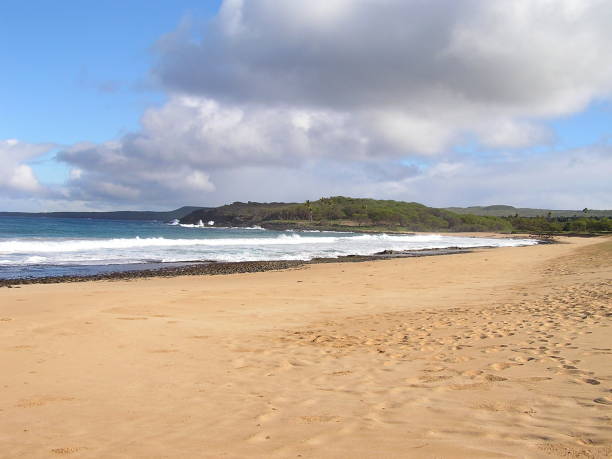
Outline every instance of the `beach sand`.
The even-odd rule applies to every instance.
[[[36,285],[0,289],[0,457],[224,457],[382,458],[407,457],[611,457],[612,449],[612,238],[571,238],[560,244],[482,250],[465,254],[369,262],[308,265],[298,269],[247,274]]]

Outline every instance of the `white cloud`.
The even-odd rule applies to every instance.
[[[609,97],[612,90],[612,60],[602,57],[612,55],[612,29],[609,25],[612,3],[605,0],[503,0],[444,0],[432,3],[413,0],[355,1],[337,0],[225,1],[217,19],[205,30],[202,42],[178,41],[163,49],[155,74],[172,91],[221,100],[234,104],[290,107],[334,112],[368,128],[368,136],[382,137],[385,144],[406,154],[443,152],[467,133],[476,136],[486,146],[515,148],[536,143],[549,136],[536,120],[576,113],[596,98]]]
[[[34,144],[21,142],[16,139],[0,140],[0,190],[12,195],[34,194],[43,192],[43,187],[39,182],[32,169],[26,162],[49,151],[54,146],[50,144]]]
[[[441,0],[433,3],[419,0],[247,0],[225,0],[217,17],[204,29],[202,41],[194,42],[183,24],[177,32],[159,40],[159,63],[152,72],[169,94],[166,104],[144,111],[140,129],[110,142],[73,144],[57,155],[72,169],[63,193],[77,202],[149,204],[159,206],[185,204],[218,204],[234,199],[287,200],[341,194],[416,200],[435,205],[490,203],[553,206],[609,206],[611,187],[600,171],[609,165],[608,147],[529,157],[516,151],[531,146],[552,146],[555,138],[545,125],[549,119],[579,112],[591,102],[611,97],[612,87],[612,41],[612,2],[601,0]],[[35,190],[38,181],[20,158],[0,185]],[[465,158],[451,152],[466,142],[497,153],[498,158]],[[430,164],[427,168],[401,165],[407,159]]]
[[[16,190],[22,191],[33,192],[39,191],[41,187],[30,166],[23,164],[17,164],[9,174],[8,185]]]
[[[466,156],[449,156],[422,166],[405,165],[397,161],[366,160],[349,162],[333,159],[319,159],[304,161],[299,168],[256,165],[214,170],[210,177],[216,186],[215,190],[207,193],[200,203],[212,205],[235,201],[273,201],[281,199],[285,201],[300,201],[335,195],[414,201],[434,206],[510,204],[521,207],[535,207],[569,209],[596,208],[611,208],[612,192],[609,181],[609,172],[612,168],[612,146],[592,146],[585,148],[534,155],[503,155],[484,159]]]
[[[520,148],[543,144],[552,142],[553,136],[551,132],[542,126],[521,122],[517,122],[507,119],[502,119],[498,120],[490,120],[487,126],[479,131],[479,138],[483,146],[495,148]]]
[[[509,204],[520,207],[536,207],[564,209],[581,209],[585,207],[608,209],[612,207],[612,192],[609,177],[612,166],[612,145],[595,145],[577,149],[533,155],[509,155],[491,158],[485,161],[480,158],[450,158],[426,169],[420,174],[390,183],[393,187],[393,194],[408,200],[423,201],[435,206]]]
[[[207,191],[213,191],[215,188],[214,184],[211,183],[208,175],[200,171],[193,171],[184,178],[187,185],[191,188],[196,190]]]

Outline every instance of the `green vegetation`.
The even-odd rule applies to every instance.
[[[250,202],[246,203],[238,202],[210,210],[195,211],[180,221],[193,224],[200,220],[204,222],[212,220],[218,225],[244,226],[249,225],[261,225],[271,228],[294,228],[349,229],[380,231],[487,231],[510,232],[512,228],[509,222],[501,218],[470,215],[461,215],[441,209],[430,208],[421,204],[387,200],[361,199],[342,197],[331,197],[303,203],[272,203],[266,204]]]
[[[484,216],[508,217],[512,216],[527,217],[580,217],[584,216],[593,217],[612,217],[612,210],[596,210],[587,208],[580,210],[559,210],[528,208],[516,208],[512,206],[504,205],[493,205],[489,206],[475,206],[463,208],[459,207],[451,207],[444,209],[453,212],[463,214],[470,214]]]
[[[134,211],[100,212],[62,212],[38,213],[0,212],[0,216],[14,216],[135,220],[149,220],[168,221],[178,218],[183,223],[196,224],[202,222],[214,221],[216,226],[248,226],[259,225],[272,229],[318,229],[325,230],[383,232],[429,231],[444,232],[481,232],[486,231],[508,233],[564,234],[573,233],[587,234],[612,232],[612,211],[585,209],[578,211],[558,211],[539,209],[518,209],[511,206],[498,206],[458,208],[461,212],[474,209],[476,213],[459,213],[444,209],[431,208],[418,203],[389,200],[361,199],[338,196],[301,203],[279,203],[236,202],[216,208],[202,207],[184,207],[168,212]],[[478,210],[482,213],[502,215],[477,215]]]
[[[556,216],[549,210],[546,216],[534,217],[522,217],[516,213],[511,216],[502,217],[467,214],[460,214],[443,209],[432,208],[418,203],[387,200],[361,199],[338,196],[300,203],[276,203],[239,202],[211,209],[199,209],[181,219],[182,223],[197,224],[200,220],[205,223],[213,220],[216,226],[248,226],[259,225],[271,229],[314,229],[386,232],[399,231],[474,232],[488,231],[509,233],[513,232],[547,234],[574,233],[599,233],[612,231],[612,219],[593,215],[591,210],[579,211],[578,216]],[[498,212],[510,206],[491,206]]]
[[[546,217],[524,217],[514,216],[505,218],[512,226],[516,232],[524,232],[545,234],[574,233],[597,233],[612,232],[612,218],[604,217],[554,217],[550,215]]]

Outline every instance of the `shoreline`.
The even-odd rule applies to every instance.
[[[8,457],[56,457],[61,454],[82,458],[117,457],[376,458],[586,457],[596,459],[611,456],[612,358],[612,237],[591,239],[567,238],[559,243],[472,251],[459,257],[430,256],[349,263],[317,263],[284,270],[217,276],[181,276],[138,281],[63,283],[0,290],[0,386],[0,452]]]
[[[65,283],[110,280],[134,280],[140,278],[171,277],[201,275],[224,275],[238,273],[261,272],[273,270],[296,268],[307,264],[358,262],[371,261],[399,257],[403,258],[468,253],[472,250],[491,248],[498,248],[495,246],[466,247],[453,247],[397,251],[387,250],[370,255],[351,254],[337,257],[323,258],[316,258],[309,260],[271,260],[228,262],[209,260],[185,260],[166,263],[158,262],[141,262],[111,265],[31,265],[38,268],[57,268],[61,271],[69,271],[73,267],[76,273],[41,275],[28,275],[8,277],[0,277],[0,288],[31,284]],[[557,243],[556,239],[540,238],[533,234],[521,233],[514,234],[494,232],[387,232],[356,230],[350,233],[406,235],[441,235],[445,237],[487,238],[494,239],[535,239],[538,244],[546,244]],[[301,228],[295,232],[307,231],[307,228]],[[140,269],[138,265],[142,266],[151,265]],[[83,270],[87,273],[78,273]]]
[[[75,282],[129,280],[153,278],[166,278],[184,276],[224,275],[294,269],[313,264],[334,263],[351,263],[403,258],[435,256],[469,253],[477,249],[491,249],[499,247],[487,246],[473,248],[461,248],[453,247],[437,249],[426,249],[399,251],[385,250],[379,253],[371,255],[350,255],[334,258],[315,258],[311,260],[279,260],[257,261],[223,262],[210,261],[192,262],[186,261],[180,266],[164,267],[136,270],[114,271],[96,274],[29,277],[0,279],[0,288],[14,288],[21,285],[40,284],[73,283]]]

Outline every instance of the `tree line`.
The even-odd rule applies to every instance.
[[[504,217],[511,225],[514,230],[518,232],[547,233],[560,233],[564,232],[581,233],[589,233],[612,232],[612,218],[603,217],[526,217],[510,216],[512,217]]]
[[[388,200],[380,200],[337,196],[301,203],[276,203],[238,202],[212,209],[202,209],[191,214],[182,221],[186,223],[196,223],[199,219],[215,221],[232,226],[240,226],[266,223],[277,227],[297,225],[304,227],[313,226],[354,227],[390,230],[472,232],[490,231],[499,232],[559,233],[564,232],[601,232],[612,231],[612,219],[608,218],[583,216],[579,218],[565,217],[520,217],[516,215],[511,217],[480,216],[472,214],[459,214],[448,210],[428,207],[419,203]]]

